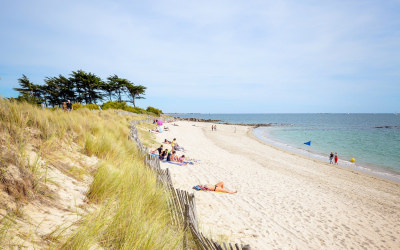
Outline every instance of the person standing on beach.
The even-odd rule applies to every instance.
[[[334,156],[333,152],[331,152],[329,157],[330,163],[331,164],[333,164],[333,160]]]
[[[214,131],[214,126],[212,124],[212,131]]]
[[[335,161],[336,166],[338,163],[338,156],[336,151],[335,153],[334,159]]]

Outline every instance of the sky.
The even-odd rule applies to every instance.
[[[15,97],[19,94],[12,89],[18,86],[18,80],[24,73],[34,84],[44,84],[44,78],[62,75],[66,76],[79,69],[96,74],[103,79],[115,74],[136,84],[147,86],[145,99],[137,100],[136,105],[143,108],[152,106],[167,112],[230,113],[400,113],[400,0],[360,1],[356,0],[312,1],[281,0],[247,1],[224,0],[182,1],[105,1],[101,0],[91,1],[44,1],[2,0],[0,6],[0,97]]]

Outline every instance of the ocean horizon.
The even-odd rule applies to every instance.
[[[256,137],[265,142],[286,150],[297,153],[329,163],[329,154],[337,152],[339,156],[339,165],[351,168],[385,178],[400,182],[400,138],[400,116],[396,113],[271,113],[226,113],[222,114],[214,113],[170,113],[169,115],[176,117],[218,120],[222,123],[239,124],[272,124],[268,126],[255,128],[253,132]],[[303,144],[311,140],[311,145]],[[351,158],[355,159],[354,163],[350,162]]]

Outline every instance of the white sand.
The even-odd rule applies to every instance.
[[[217,132],[212,132],[210,123],[186,122],[177,122],[178,126],[167,125],[171,130],[157,135],[157,141],[162,142],[165,138],[171,140],[176,136],[178,144],[185,147],[185,156],[201,160],[197,164],[184,166],[162,163],[162,167],[170,169],[175,187],[195,193],[198,214],[202,231],[214,239],[251,245],[252,249],[269,249],[273,248],[294,249],[348,249],[352,248],[379,249],[400,249],[400,184],[362,173],[310,159],[294,153],[284,151],[264,143],[253,137],[250,126],[217,125]],[[192,190],[193,185],[208,183],[213,184],[224,180],[227,189],[238,190],[238,194],[231,194],[197,191]]]

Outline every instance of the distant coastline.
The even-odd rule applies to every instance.
[[[235,123],[227,122],[220,120],[209,119],[195,118],[187,118],[176,116],[175,118],[178,120],[185,121],[204,122],[210,123],[214,123],[228,125],[246,126],[250,126],[254,128],[263,127],[267,127],[275,125],[278,125],[275,123]]]

